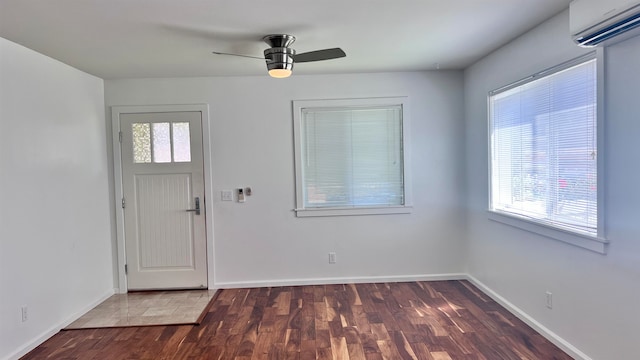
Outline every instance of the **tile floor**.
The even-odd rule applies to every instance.
[[[159,325],[182,324],[195,324],[215,294],[215,290],[189,290],[185,291],[165,291],[143,292],[133,292],[125,294],[115,294],[69,325],[66,330],[73,329]]]

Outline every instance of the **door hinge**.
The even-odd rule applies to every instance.
[[[125,275],[129,274],[128,273],[128,265],[126,264],[124,265]]]
[[[122,143],[122,138],[123,134],[121,130],[119,133],[119,142]]]
[[[121,205],[123,209],[124,209],[126,205],[125,199],[123,196],[122,200]]]

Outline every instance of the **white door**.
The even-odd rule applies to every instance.
[[[120,113],[122,175],[127,284],[128,290],[207,288],[206,233],[201,112]]]

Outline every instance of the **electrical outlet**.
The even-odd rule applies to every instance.
[[[26,322],[28,319],[28,308],[25,304],[24,306],[22,306],[21,310],[22,322]]]
[[[331,264],[335,264],[336,262],[336,253],[334,252],[330,252],[329,255],[329,263]]]
[[[546,307],[550,309],[552,309],[553,305],[552,297],[552,293],[549,291],[547,291],[546,294]]]

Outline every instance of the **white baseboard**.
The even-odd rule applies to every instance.
[[[417,275],[383,276],[357,277],[316,278],[308,279],[293,279],[271,280],[242,281],[236,282],[215,282],[215,289],[245,288],[264,287],[289,286],[316,285],[353,283],[371,283],[394,282],[429,281],[452,280],[459,280],[468,278],[467,274],[459,273],[449,273],[451,274]]]
[[[561,337],[547,328],[525,312],[501,296],[486,285],[471,275],[466,275],[466,279],[510,312],[535,330],[548,340],[557,346],[575,359],[584,360],[593,360],[577,348]]]
[[[25,355],[43,343],[61,330],[104,301],[117,292],[113,288],[111,290],[104,294],[94,301],[72,315],[65,320],[53,326],[33,340],[29,342],[13,353],[7,356],[4,360],[16,360]]]

